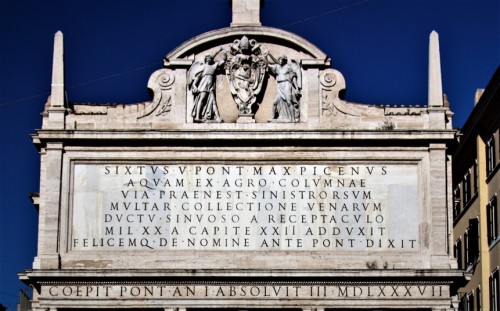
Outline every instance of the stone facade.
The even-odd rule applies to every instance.
[[[451,113],[442,96],[437,33],[431,34],[429,103],[420,107],[368,106],[343,100],[346,83],[341,73],[330,67],[330,58],[305,39],[283,30],[261,26],[254,12],[260,1],[234,1],[232,26],[193,37],[166,56],[163,67],[152,74],[148,86],[153,98],[148,102],[124,105],[97,105],[67,102],[64,96],[62,33],[55,34],[53,89],[43,114],[43,127],[32,137],[41,152],[39,244],[33,267],[20,277],[35,288],[34,309],[118,308],[123,309],[278,308],[321,309],[338,308],[371,309],[451,309],[456,284],[462,277],[450,252],[451,230],[451,165],[446,148],[453,140]]]

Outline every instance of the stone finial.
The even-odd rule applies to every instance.
[[[52,77],[51,92],[51,107],[64,107],[65,98],[64,83],[64,62],[63,58],[64,54],[63,47],[63,35],[61,31],[58,31],[55,35],[54,42],[53,65]]]
[[[262,0],[231,0],[232,10],[232,18],[231,27],[246,26],[261,26],[260,19],[260,4]]]
[[[51,89],[51,95],[45,107],[45,109],[42,127],[45,129],[63,129],[65,126],[65,113],[66,115],[65,100],[64,71],[63,48],[63,34],[59,30],[55,35],[54,42],[53,65]]]
[[[443,93],[442,86],[441,69],[440,60],[439,39],[437,31],[432,31],[430,35],[429,49],[428,88],[428,107],[443,107]]]

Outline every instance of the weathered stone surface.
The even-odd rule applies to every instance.
[[[232,8],[232,20],[231,27],[246,26],[260,26],[260,4],[261,0],[231,0]]]
[[[428,105],[432,107],[443,107],[443,95],[441,73],[440,55],[439,44],[439,37],[436,31],[432,31],[430,35],[429,51],[428,86]]]
[[[153,72],[147,84],[152,100],[135,104],[70,104],[61,101],[62,35],[56,35],[54,89],[43,115],[43,126],[33,138],[41,152],[39,250],[32,269],[21,276],[35,287],[34,310],[65,308],[161,308],[185,310],[189,308],[302,308],[306,310],[332,308],[393,308],[448,309],[453,300],[452,284],[461,277],[450,252],[450,167],[446,149],[454,136],[449,107],[439,104],[440,78],[436,35],[431,35],[429,106],[371,106],[343,100],[346,83],[340,71],[330,67],[330,58],[305,39],[282,30],[259,26],[259,0],[233,1],[233,26],[196,36],[165,56],[164,67]]]
[[[326,165],[228,165],[156,164],[146,165],[129,163],[121,165],[75,165],[74,169],[71,250],[135,250],[139,251],[170,250],[267,251],[271,250],[292,251],[331,251],[351,253],[351,258],[358,251],[416,252],[420,250],[418,191],[417,165],[356,164]]]

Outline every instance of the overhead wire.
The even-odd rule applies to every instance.
[[[65,88],[69,89],[74,88],[86,85],[105,80],[110,79],[121,76],[127,74],[145,69],[162,64],[161,62],[155,62],[150,64],[138,67],[132,69],[117,73],[105,76],[90,80],[70,85]]]
[[[372,0],[361,0],[363,1],[358,1],[354,3],[349,4],[336,8],[311,16],[294,21],[287,24],[281,25],[278,27],[287,27],[312,20],[318,18],[341,11],[347,9],[364,4],[371,1]]]
[[[138,67],[117,73],[104,76],[78,83],[66,86],[66,89],[71,89],[82,86],[94,83],[105,80],[114,78],[128,74],[134,72],[146,69],[161,64],[161,62],[156,62],[150,64]],[[24,101],[43,96],[48,96],[51,92],[44,92],[17,99],[0,103],[0,106],[11,104]]]
[[[356,2],[332,9],[326,11],[315,15],[304,18],[285,24],[278,26],[284,28],[306,22],[332,14],[347,9],[364,4],[373,0],[362,0]],[[105,80],[115,78],[123,75],[142,70],[158,65],[161,62],[156,62],[146,65],[145,65],[128,70],[117,73],[78,83],[66,86],[66,89],[71,89],[82,86]],[[48,96],[51,92],[45,92],[5,102],[0,103],[0,106],[11,104],[24,101],[43,96]]]

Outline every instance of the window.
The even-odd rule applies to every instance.
[[[477,262],[479,258],[479,232],[478,219],[469,219],[469,226],[464,236],[465,245],[464,245],[467,269],[468,270],[472,268]]]
[[[460,300],[458,308],[458,311],[468,311],[467,308],[468,307],[467,300],[467,295],[464,295]]]
[[[481,297],[481,287],[479,286],[476,290],[476,307],[477,311],[481,311],[482,306]]]
[[[464,206],[467,205],[472,197],[472,192],[471,175],[471,171],[469,168],[467,171],[467,174],[464,175],[463,184],[464,186],[462,190],[463,190],[462,196],[463,195],[464,197]]]
[[[460,301],[459,310],[464,311],[475,311],[474,298],[474,293],[472,292],[468,294],[464,294]]]
[[[459,213],[460,215],[461,207],[461,188],[459,184],[454,191],[454,206],[453,210],[454,218],[458,217]]]
[[[495,146],[495,137],[494,135],[487,141],[486,146],[486,163],[487,175],[489,175],[494,169],[496,165]]]
[[[499,295],[500,287],[499,272],[498,268],[491,274],[490,279],[490,310],[495,311],[500,311],[500,293]]]
[[[475,159],[474,166],[474,183],[473,190],[474,188],[474,193],[475,195],[478,191],[478,184],[479,180],[478,176],[478,161],[479,160]]]
[[[464,182],[463,180],[464,185],[463,190],[464,200],[464,204],[466,204],[470,201],[471,197],[471,173],[470,168],[467,173],[464,176]]]
[[[475,309],[475,303],[474,296],[474,292],[472,292],[467,295],[467,306],[468,304],[467,310],[470,311],[474,311]]]
[[[464,269],[468,270],[469,260],[469,230],[468,228],[464,234],[464,260]]]
[[[455,242],[454,253],[454,255],[457,261],[458,267],[458,269],[463,269],[463,265],[462,248],[462,242],[460,239]]]
[[[495,195],[490,201],[487,206],[487,222],[488,240],[488,244],[491,244],[490,245],[497,239],[498,235],[498,225],[497,212],[498,214],[497,207],[497,196]]]

